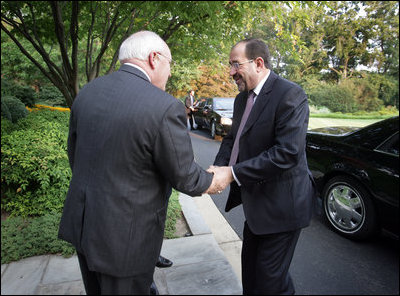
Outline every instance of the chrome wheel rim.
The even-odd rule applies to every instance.
[[[212,122],[211,129],[211,137],[213,137],[214,138],[216,134],[216,131],[215,122]]]
[[[334,227],[343,232],[349,233],[353,233],[359,229],[363,224],[365,220],[365,207],[362,199],[358,193],[352,188],[346,185],[342,184],[339,184],[332,186],[328,194],[325,206],[328,217]]]

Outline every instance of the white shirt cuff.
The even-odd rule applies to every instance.
[[[232,174],[235,180],[239,187],[240,185],[241,187],[241,184],[237,178],[234,172],[233,167],[232,165],[231,168]]]

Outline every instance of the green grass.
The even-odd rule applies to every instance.
[[[371,119],[380,120],[400,115],[398,113],[388,114],[383,115],[378,113],[374,113],[356,114],[336,113],[310,113],[310,118],[326,118],[347,119]]]
[[[397,112],[387,112],[387,114],[382,114],[379,112],[372,112],[368,113],[362,112],[354,114],[338,113],[310,113],[309,124],[309,129],[321,128],[326,127],[340,126],[363,127],[385,119],[395,116],[399,116],[398,110]]]
[[[71,244],[57,238],[58,231],[61,215],[60,213],[50,213],[43,216],[32,218],[10,217],[1,223],[1,263],[4,264],[19,260],[28,257],[49,254],[59,254],[68,257],[74,254],[75,250]],[[179,193],[173,190],[169,203],[164,237],[167,239],[175,238],[176,222],[182,215],[181,207],[178,199]]]
[[[309,120],[309,124],[308,128],[311,129],[326,127],[341,126],[363,127],[382,120],[384,119],[351,119],[329,118],[320,118],[310,117]]]

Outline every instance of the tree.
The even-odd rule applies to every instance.
[[[74,99],[79,91],[80,85],[115,69],[117,61],[117,50],[124,39],[133,32],[145,29],[155,31],[168,43],[171,49],[179,58],[184,50],[191,58],[192,62],[220,54],[221,41],[236,39],[241,29],[241,3],[233,1],[156,1],[152,2],[140,1],[1,1],[1,28],[18,47],[21,52],[58,88],[65,97],[67,105],[71,106]],[[84,70],[80,70],[80,61],[84,61]],[[37,58],[34,53],[39,53]]]

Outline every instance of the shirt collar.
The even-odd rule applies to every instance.
[[[130,63],[124,63],[124,65],[132,66],[132,67],[136,68],[144,73],[150,82],[151,82],[151,80],[149,76],[145,71],[145,70],[138,66],[134,64]]]
[[[267,74],[265,76],[253,90],[253,92],[254,92],[256,96],[258,96],[262,88],[269,76],[271,72],[271,70],[269,70]]]

